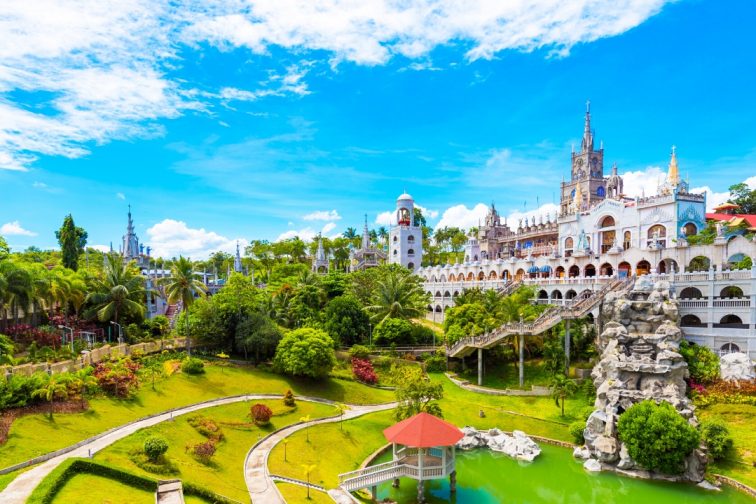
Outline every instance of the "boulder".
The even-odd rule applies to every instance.
[[[573,451],[573,457],[579,459],[583,460],[587,460],[590,459],[590,452],[587,448],[579,446],[576,446]]]
[[[602,470],[602,466],[600,462],[598,460],[594,459],[589,459],[585,461],[583,465],[584,469],[590,472],[601,472]]]
[[[739,381],[742,380],[750,380],[755,378],[753,362],[745,353],[737,352],[723,355],[720,359],[720,375],[723,380]]]

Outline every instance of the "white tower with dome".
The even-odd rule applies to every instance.
[[[396,204],[396,224],[391,226],[389,241],[389,263],[402,265],[413,271],[417,270],[421,266],[423,253],[422,242],[422,229],[414,219],[414,199],[406,192],[398,197]]]

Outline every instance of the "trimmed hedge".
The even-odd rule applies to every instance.
[[[114,480],[129,486],[151,492],[155,492],[157,488],[157,480],[127,472],[123,470],[108,466],[86,459],[71,459],[68,466],[61,466],[50,474],[49,478],[53,478],[42,495],[35,496],[34,492],[29,500],[30,503],[52,504],[56,496],[69,480],[77,474],[89,474]],[[182,480],[184,495],[192,495],[219,504],[236,504],[236,501],[224,497],[204,488]]]

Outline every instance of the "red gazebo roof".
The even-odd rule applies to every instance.
[[[463,432],[454,425],[427,413],[422,412],[383,430],[384,435],[388,441],[410,447],[423,448],[452,445],[464,437]]]

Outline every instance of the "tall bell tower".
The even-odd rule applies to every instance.
[[[402,265],[413,271],[421,266],[423,253],[422,234],[422,227],[414,221],[414,199],[406,192],[399,196],[396,202],[396,225],[391,226],[389,240],[389,263]]]

